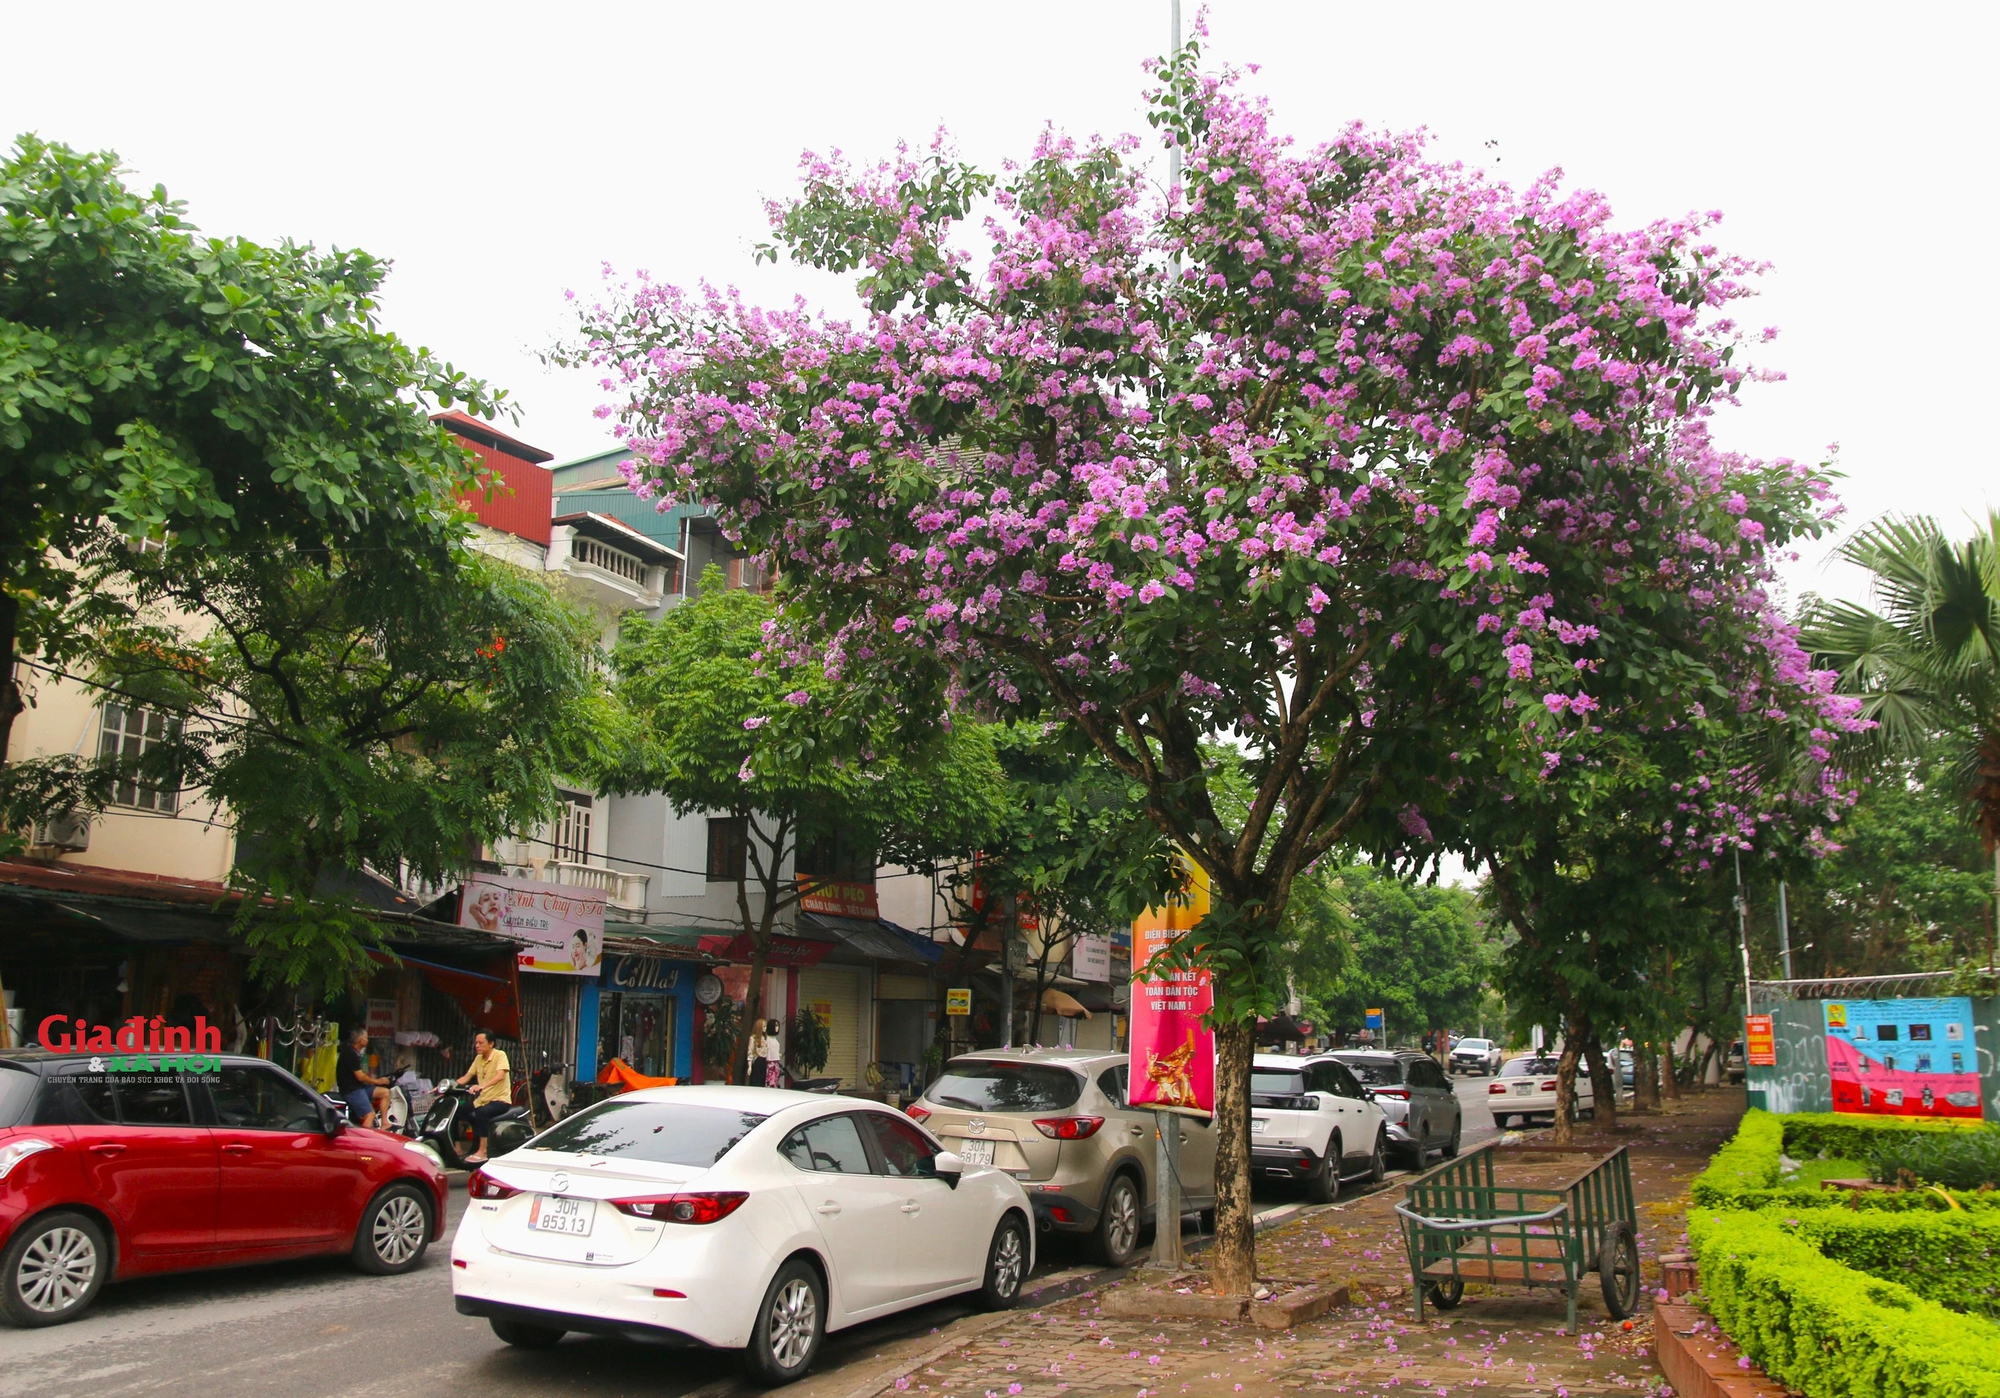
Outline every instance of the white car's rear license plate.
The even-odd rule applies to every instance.
[[[1530,1095],[1534,1090],[1533,1084],[1522,1083],[1514,1086],[1513,1090],[1516,1095]]]
[[[1263,1134],[1267,1129],[1269,1124],[1268,1119],[1260,1118],[1253,1118],[1252,1125],[1252,1130],[1253,1134]]]
[[[968,1140],[961,1141],[957,1152],[965,1163],[970,1165],[991,1166],[994,1162],[994,1143],[990,1140]]]
[[[593,1226],[596,1201],[541,1195],[537,1195],[530,1205],[529,1227],[534,1230],[581,1236],[588,1236]]]

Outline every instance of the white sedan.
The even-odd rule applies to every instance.
[[[521,1148],[483,1166],[468,1185],[471,1201],[452,1244],[453,1293],[459,1313],[487,1317],[500,1340],[530,1349],[552,1347],[567,1331],[621,1335],[661,1343],[742,1349],[751,1378],[766,1384],[790,1383],[809,1368],[824,1333],[954,1294],[977,1291],[992,1310],[1012,1306],[1035,1262],[1030,1207],[1018,1182],[996,1169],[968,1166],[902,1114],[859,1100],[762,1088],[715,1086],[646,1089],[617,1096],[556,1124]]]
[[[1529,1054],[1514,1058],[1502,1065],[1498,1078],[1488,1086],[1488,1099],[1495,1126],[1504,1129],[1516,1115],[1526,1122],[1537,1117],[1547,1117],[1552,1124],[1555,1119],[1558,1062],[1555,1057]],[[1580,1063],[1575,1082],[1575,1111],[1578,1116],[1594,1115],[1593,1089],[1590,1077]]]

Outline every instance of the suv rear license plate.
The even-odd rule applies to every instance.
[[[964,1162],[970,1165],[991,1166],[994,1162],[994,1143],[990,1140],[972,1140],[968,1139],[961,1142],[956,1152]]]
[[[541,1195],[537,1195],[531,1204],[528,1225],[534,1230],[586,1237],[592,1230],[596,1201]]]
[[[1262,1134],[1267,1130],[1269,1123],[1268,1119],[1264,1118],[1257,1118],[1253,1117],[1252,1124],[1252,1130],[1253,1134]]]

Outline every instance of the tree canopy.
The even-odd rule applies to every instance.
[[[1747,378],[1732,303],[1750,293],[1750,265],[1716,251],[1700,216],[1623,230],[1600,197],[1542,180],[1521,191],[1424,155],[1421,139],[1349,130],[1313,148],[1292,145],[1230,75],[1202,73],[1192,45],[1166,59],[1148,119],[1186,158],[1187,189],[1158,198],[1128,140],[1084,144],[1054,133],[1001,178],[964,164],[944,144],[870,168],[809,158],[801,197],[775,208],[772,255],[859,277],[857,318],[755,308],[726,293],[639,280],[586,310],[576,357],[606,367],[643,488],[712,505],[729,529],[797,574],[798,621],[834,632],[830,655],[887,672],[901,655],[948,667],[957,695],[996,714],[1061,720],[1143,790],[1147,817],[1209,872],[1216,909],[1174,953],[1214,968],[1219,1074],[1217,1287],[1239,1295],[1254,1281],[1246,1111],[1253,1016],[1275,1007],[1287,901],[1298,875],[1346,843],[1411,860],[1476,843],[1491,809],[1471,787],[1520,791],[1591,755],[1608,725],[1692,723],[1708,705],[1763,704],[1805,729],[1825,722],[1818,683],[1759,595],[1767,549],[1814,525],[1825,482],[1807,468],[1742,460],[1712,443],[1707,419]],[[1227,733],[1240,744],[1253,795],[1239,819],[1218,809],[1205,745]],[[1745,806],[1675,824],[1676,845],[1732,832]],[[956,230],[990,200],[987,245],[977,260]],[[1717,645],[1747,649],[1754,664],[1715,664]]]
[[[1362,1026],[1366,1009],[1382,1008],[1392,1035],[1408,1038],[1436,1029],[1463,1027],[1476,1016],[1490,967],[1490,948],[1476,915],[1476,896],[1469,890],[1411,881],[1366,864],[1347,864],[1329,872],[1330,889],[1345,911],[1350,952],[1340,976],[1301,978],[1297,985],[1309,1017],[1326,1029],[1351,1035]]]

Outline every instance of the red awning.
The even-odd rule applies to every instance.
[[[429,985],[458,1004],[475,1027],[486,1029],[498,1036],[518,1040],[521,1032],[518,978],[513,953],[506,952],[495,958],[497,970],[504,966],[505,975],[482,974],[407,957],[393,958],[384,952],[370,950],[370,957],[387,966],[402,965],[419,971]]]
[[[764,964],[768,967],[790,967],[799,968],[816,966],[836,946],[836,942],[797,938],[773,934]],[[748,964],[753,951],[749,934],[737,934],[734,938],[722,933],[701,936],[699,950],[703,953],[731,963]]]

